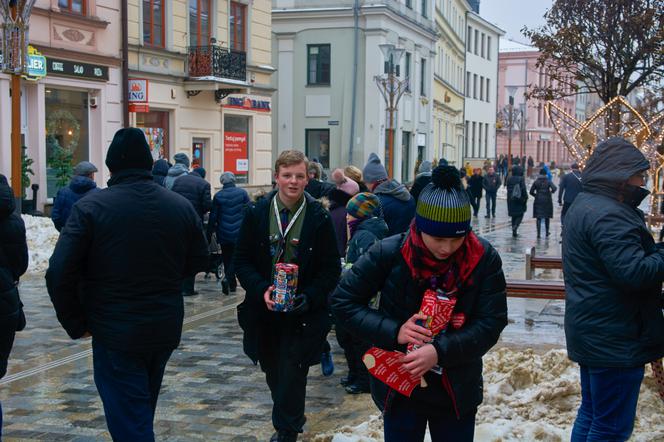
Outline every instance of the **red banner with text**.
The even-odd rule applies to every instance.
[[[249,167],[248,160],[247,133],[233,132],[226,131],[224,134],[224,171],[228,171],[233,173],[236,175],[244,175],[248,174]]]

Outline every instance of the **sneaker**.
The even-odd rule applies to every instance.
[[[345,387],[353,383],[353,377],[352,377],[349,375],[341,378],[339,383],[344,387]]]
[[[357,394],[370,393],[370,388],[367,386],[365,386],[357,384],[351,384],[347,386],[346,385],[345,389],[348,394],[353,394],[353,395]]]
[[[334,372],[334,366],[331,353],[329,352],[324,352],[321,356],[321,368],[322,374],[326,377],[331,376]]]

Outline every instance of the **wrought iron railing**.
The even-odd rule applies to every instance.
[[[246,81],[246,53],[215,45],[208,46],[192,46],[188,48],[188,69],[189,77],[212,77],[237,80],[242,81]]]

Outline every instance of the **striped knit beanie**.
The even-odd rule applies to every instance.
[[[451,166],[438,166],[432,173],[432,182],[423,189],[418,200],[415,219],[417,228],[422,232],[435,237],[459,237],[464,236],[470,232],[471,228],[470,224],[471,218],[470,202],[467,194],[461,187],[459,171]]]
[[[381,205],[379,198],[375,195],[367,192],[363,192],[356,195],[347,202],[346,209],[347,213],[357,219],[363,219],[382,216]]]

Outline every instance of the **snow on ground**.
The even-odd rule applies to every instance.
[[[54,228],[52,220],[47,217],[35,217],[28,215],[21,215],[25,223],[29,255],[29,266],[27,272],[29,274],[35,274],[44,273],[48,267],[48,261],[52,253],[60,233]]]
[[[478,410],[475,440],[479,442],[535,441],[560,442],[569,440],[572,427],[580,400],[580,385],[577,365],[568,359],[565,350],[552,350],[544,354],[537,354],[533,350],[519,351],[503,348],[490,352],[484,359],[484,382],[485,388],[484,401]],[[649,367],[640,394],[634,434],[630,440],[639,442],[664,440],[664,403],[656,393],[655,381]],[[343,427],[335,433],[317,437],[316,441],[349,442],[377,442],[383,439],[382,421],[379,415],[374,415],[367,421],[355,427]]]

